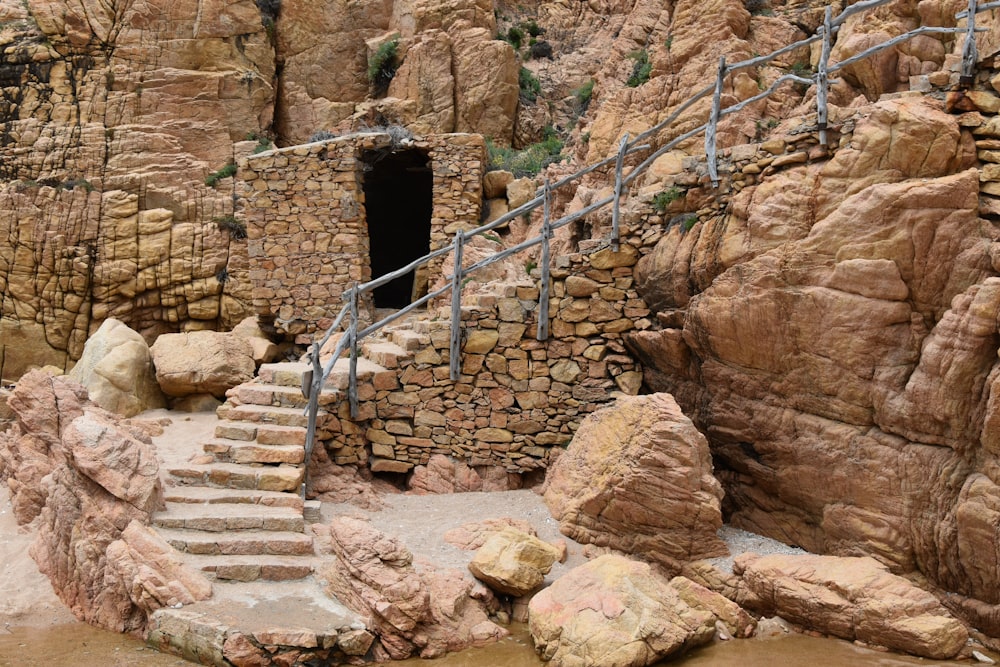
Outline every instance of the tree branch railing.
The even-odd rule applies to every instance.
[[[491,222],[467,231],[459,230],[451,244],[433,251],[392,272],[345,290],[342,295],[343,306],[321,339],[312,344],[307,355],[310,367],[303,379],[303,392],[307,399],[308,424],[306,450],[306,476],[301,489],[304,497],[308,480],[308,464],[315,444],[319,396],[338,359],[348,352],[348,397],[352,419],[358,414],[357,375],[358,345],[364,338],[445,294],[451,293],[451,316],[449,344],[450,379],[457,382],[461,376],[461,292],[470,274],[541,244],[542,250],[539,320],[536,335],[539,341],[548,339],[549,242],[554,232],[612,203],[613,230],[608,242],[614,252],[619,250],[619,205],[626,188],[662,155],[704,131],[708,174],[715,188],[719,183],[715,139],[719,121],[775,93],[785,82],[817,87],[817,127],[821,144],[827,145],[827,93],[832,74],[874,54],[922,34],[964,34],[962,77],[972,77],[976,61],[975,33],[986,29],[975,27],[975,16],[980,12],[1000,8],[1000,1],[978,4],[978,0],[969,0],[968,9],[955,15],[956,19],[971,17],[965,27],[918,27],[831,65],[832,38],[848,18],[863,11],[886,4],[892,0],[864,0],[848,7],[835,17],[827,6],[823,23],[813,35],[766,54],[727,65],[724,58],[720,58],[716,80],[678,105],[665,119],[630,139],[625,133],[615,154],[585,167],[552,183],[546,182],[530,200]],[[452,253],[454,268],[445,285],[362,329],[358,311],[361,297],[433,260]],[[765,91],[723,109],[721,101],[725,78],[737,71],[765,64],[817,41],[823,42],[817,70],[810,78],[794,73],[781,74]],[[541,206],[544,210],[542,233],[463,268],[464,249],[470,239],[499,228]],[[615,183],[613,193],[555,221],[549,220],[552,193],[594,171],[614,164]],[[666,129],[701,100],[713,95],[707,122],[674,137],[645,158],[626,175],[622,165],[627,156],[652,148],[645,142]],[[325,364],[321,366],[320,353],[347,318],[349,324]]]

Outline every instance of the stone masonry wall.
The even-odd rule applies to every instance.
[[[473,466],[500,467],[511,473],[522,473],[547,466],[553,449],[568,444],[582,417],[612,399],[615,391],[637,394],[642,382],[641,370],[622,345],[623,332],[650,327],[649,312],[633,288],[632,268],[638,258],[638,250],[626,244],[617,254],[599,246],[594,252],[559,256],[554,263],[550,301],[550,339],[544,342],[535,340],[539,291],[534,285],[505,285],[496,296],[468,297],[475,302],[463,305],[463,341],[460,379],[453,383],[449,377],[449,325],[447,307],[442,307],[440,319],[420,321],[410,338],[413,357],[386,359],[369,352],[369,357],[390,369],[362,379],[359,385],[359,414],[352,420],[346,400],[320,418],[319,433],[336,464],[368,463],[375,472],[405,472],[428,461],[432,454],[445,454]]]
[[[273,320],[279,333],[308,335],[328,327],[342,305],[341,294],[350,284],[371,280],[368,227],[365,219],[362,154],[366,151],[394,149],[390,135],[382,133],[364,133],[252,155],[239,161],[239,212],[247,230],[253,305],[260,316]],[[485,162],[485,144],[479,135],[438,135],[424,139],[406,140],[404,148],[427,152],[433,174],[430,246],[432,250],[445,246],[458,228],[471,229],[478,224],[481,200],[481,176]],[[426,267],[429,277],[440,273],[441,258]]]

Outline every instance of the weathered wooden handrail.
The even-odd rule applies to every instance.
[[[724,57],[720,59],[716,81],[695,93],[679,105],[662,121],[631,139],[624,133],[616,154],[589,165],[553,183],[545,182],[534,198],[493,221],[466,231],[459,230],[451,244],[431,252],[394,271],[347,290],[342,295],[346,302],[320,341],[313,343],[309,353],[311,365],[307,412],[309,416],[306,451],[307,469],[315,438],[319,395],[338,358],[350,350],[348,391],[352,417],[357,415],[357,362],[359,341],[434,299],[451,292],[450,376],[453,382],[460,377],[461,323],[461,293],[464,282],[472,273],[538,245],[542,245],[542,265],[537,340],[548,338],[549,241],[555,230],[585,217],[609,204],[613,204],[611,247],[617,251],[620,196],[624,188],[642,174],[663,154],[699,134],[706,132],[706,155],[710,180],[717,185],[719,180],[716,164],[715,135],[719,120],[771,95],[782,85],[788,82],[817,87],[817,125],[821,144],[827,144],[827,98],[830,75],[874,54],[919,35],[966,33],[963,49],[963,78],[974,67],[976,58],[975,33],[986,30],[974,26],[976,13],[1000,7],[1000,1],[978,4],[977,0],[969,0],[969,9],[955,15],[957,19],[973,16],[966,27],[920,27],[876,45],[840,62],[829,64],[833,36],[851,15],[886,4],[892,0],[863,0],[848,7],[833,18],[831,6],[826,8],[823,23],[815,34],[766,54],[727,65]],[[358,304],[362,295],[405,275],[432,260],[450,253],[454,255],[454,269],[444,286],[423,296],[409,305],[362,329],[359,323]],[[793,73],[782,74],[763,92],[730,106],[720,107],[724,78],[739,70],[761,65],[819,40],[823,42],[816,73],[810,79]],[[499,251],[467,267],[462,267],[464,247],[471,238],[501,227],[539,207],[545,209],[541,234]],[[616,168],[614,193],[554,221],[550,220],[550,201],[552,192],[592,172],[613,164]],[[644,142],[670,126],[698,102],[710,94],[713,98],[708,121],[671,139],[646,157],[627,175],[623,175],[623,161],[626,156],[651,149]],[[319,359],[321,350],[346,318],[350,318],[347,329],[336,345],[332,356],[321,369]]]

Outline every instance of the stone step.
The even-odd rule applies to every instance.
[[[297,386],[293,387],[252,382],[248,382],[238,386],[234,391],[235,398],[242,404],[252,404],[266,406],[288,407],[302,410],[308,405],[308,399],[303,396],[301,387]],[[330,405],[340,400],[340,392],[331,388],[325,388],[320,392],[319,405]]]
[[[283,426],[289,426],[306,427],[307,419],[301,408],[296,408],[272,406],[263,406],[250,404],[246,405],[234,405],[227,403],[216,410],[220,418],[232,421],[240,421],[258,424],[271,424]]]
[[[250,555],[244,556],[222,556],[186,554],[185,563],[220,581],[245,582],[261,580],[270,581],[290,581],[302,579],[311,576],[320,561],[314,556]]]
[[[261,445],[292,445],[304,447],[306,443],[307,430],[307,426],[288,426],[265,424],[258,425],[256,442]]]
[[[217,438],[203,443],[203,448],[205,452],[213,455],[217,461],[237,463],[276,463],[299,464],[304,462],[305,451],[303,445],[290,445],[280,444],[274,445],[230,440]]]
[[[346,390],[348,386],[348,382],[350,362],[349,358],[342,358],[337,360],[327,380],[327,386],[333,387],[342,391]],[[386,373],[388,369],[364,357],[359,357],[357,361],[357,378],[359,383],[370,382],[377,373]]]
[[[194,554],[209,555],[309,555],[314,553],[312,536],[297,532],[257,531],[214,532],[180,529],[158,528],[157,532],[178,551]]]
[[[311,369],[311,365],[303,362],[279,362],[277,363],[262,364],[258,371],[258,380],[263,383],[289,387],[300,388],[303,373]]]
[[[273,491],[266,491],[251,489],[236,489],[195,486],[169,486],[164,488],[164,498],[167,503],[208,504],[258,504],[263,506],[280,507],[289,507],[300,512],[304,511],[304,500],[296,493]]]
[[[216,426],[214,433],[216,438],[244,441],[254,441],[257,436],[257,425],[245,422],[226,420],[222,420]]]
[[[302,468],[285,465],[260,465],[254,466],[231,463],[218,462],[205,464],[189,464],[169,468],[168,472],[179,484],[192,484],[237,489],[252,489],[268,491],[284,491],[297,492],[302,481],[304,473]]]
[[[362,344],[362,352],[367,359],[382,367],[386,370],[399,368],[401,362],[412,357],[412,355],[404,349],[394,343],[385,341],[373,340],[375,341],[367,341]]]
[[[391,332],[389,337],[391,341],[408,352],[413,352],[425,346],[430,344],[430,338],[428,335],[419,333],[410,329],[396,329]]]
[[[168,503],[166,510],[158,512],[152,517],[153,525],[159,528],[184,529],[212,532],[241,531],[271,531],[304,532],[304,523],[302,511],[287,507],[273,507],[261,505]]]

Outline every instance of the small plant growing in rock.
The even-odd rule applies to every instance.
[[[575,98],[577,107],[580,113],[583,113],[588,107],[592,98],[595,81],[591,78],[589,81],[578,89],[574,90],[573,94]]]
[[[563,143],[552,128],[548,127],[545,131],[543,140],[519,150],[497,145],[487,138],[487,145],[489,160],[488,170],[508,170],[518,177],[531,176],[538,174],[543,168],[552,163],[563,159],[562,151]]]
[[[233,163],[229,163],[218,170],[208,175],[205,179],[205,185],[211,187],[215,187],[220,180],[234,176],[237,170],[237,166]]]
[[[380,45],[368,61],[367,76],[374,91],[380,95],[385,93],[398,68],[398,63],[396,62],[399,42],[398,38],[387,41]]]
[[[519,81],[520,97],[522,101],[534,103],[541,91],[541,86],[539,81],[531,71],[522,66],[519,73]]]
[[[670,204],[678,200],[687,193],[675,185],[655,195],[652,201],[653,207],[657,212],[662,213],[668,208]]]
[[[485,233],[481,235],[486,239],[493,242],[500,243],[501,241],[500,237],[494,234],[489,233]]]
[[[527,275],[531,275],[535,268],[537,268],[537,263],[533,260],[529,260],[525,262],[524,267]]]
[[[634,61],[633,70],[626,83],[627,87],[637,87],[643,84],[649,80],[652,69],[652,64],[649,59],[649,53],[644,49],[632,52],[627,56]]]
[[[689,232],[698,221],[698,216],[691,214],[685,218],[682,222],[682,228],[684,232]]]
[[[257,138],[258,143],[257,144],[252,151],[252,154],[257,154],[271,150],[275,147],[273,143],[268,137],[261,137]]]
[[[506,39],[514,48],[516,50],[520,50],[524,36],[523,32],[519,27],[513,26],[508,29],[506,35]]]
[[[215,276],[220,285],[224,285],[228,282],[229,278],[229,274],[227,268],[223,267],[217,272]]]
[[[812,74],[812,69],[809,63],[800,60],[795,62],[790,68],[792,73],[798,76],[804,76]]]
[[[242,240],[247,238],[247,232],[245,224],[237,219],[232,215],[217,217],[213,219],[219,229],[228,232],[230,236],[233,240]]]

